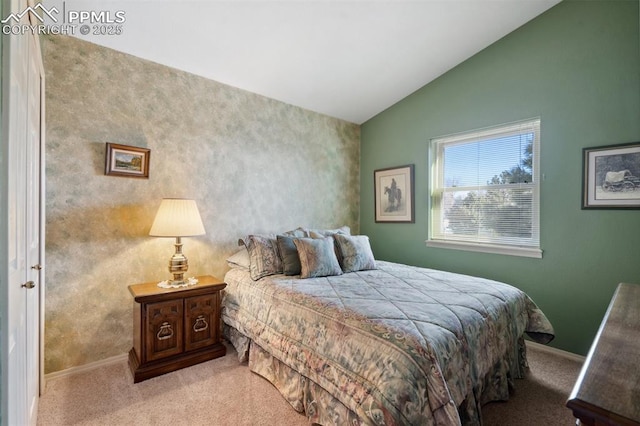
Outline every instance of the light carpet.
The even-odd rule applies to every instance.
[[[246,364],[239,364],[235,351],[228,344],[226,356],[135,384],[126,361],[100,367],[93,370],[48,380],[45,392],[39,401],[38,426],[84,425],[155,425],[159,426],[202,425],[308,425],[306,417],[296,412],[269,382],[249,370]],[[483,409],[484,426],[536,426],[573,425],[575,421],[570,410],[564,405],[579,373],[580,362],[529,346],[528,353],[530,371],[525,379],[517,380],[510,401],[487,404]]]

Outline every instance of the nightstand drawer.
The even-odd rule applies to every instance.
[[[181,299],[164,302],[151,303],[146,306],[147,310],[146,339],[146,361],[151,361],[167,357],[181,353],[183,349],[182,345],[183,341],[183,304]]]
[[[191,350],[210,345],[218,341],[219,318],[218,301],[219,292],[207,295],[185,298],[185,319],[186,323],[185,332],[185,350]]]

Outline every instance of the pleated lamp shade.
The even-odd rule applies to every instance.
[[[150,236],[161,237],[182,237],[204,235],[205,231],[195,200],[189,199],[167,198],[162,200],[149,234]]]

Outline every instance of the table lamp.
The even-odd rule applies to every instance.
[[[188,261],[182,252],[182,237],[204,235],[205,231],[195,200],[188,199],[168,198],[164,198],[161,203],[150,231],[148,235],[158,237],[175,237],[175,252],[169,262],[169,270],[173,275],[173,280],[168,281],[171,286],[181,286],[185,285],[184,275],[188,269]]]

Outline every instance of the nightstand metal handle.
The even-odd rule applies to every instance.
[[[168,339],[172,337],[174,333],[172,328],[170,324],[168,322],[164,322],[161,326],[156,336],[158,340],[164,340]]]
[[[208,324],[203,315],[199,315],[196,320],[193,326],[194,333],[195,332],[199,332],[204,331],[208,329]]]

